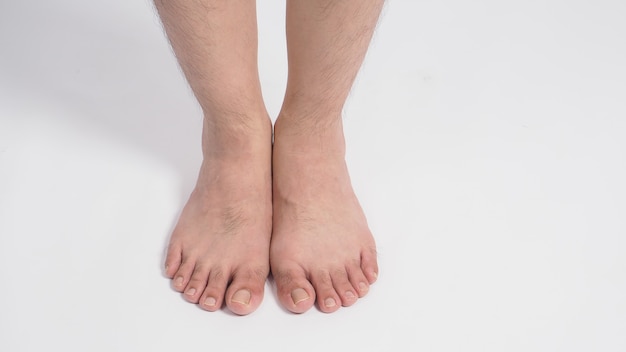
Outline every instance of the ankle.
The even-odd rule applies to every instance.
[[[282,111],[276,120],[274,128],[274,145],[280,148],[284,146],[288,152],[295,153],[311,154],[316,153],[345,155],[345,140],[342,121],[340,113],[332,113],[332,115],[316,116],[286,112]]]
[[[209,155],[252,155],[267,154],[271,148],[272,124],[267,113],[252,113],[248,114],[224,114],[217,118],[211,116],[205,115],[202,134],[202,147],[205,157]]]

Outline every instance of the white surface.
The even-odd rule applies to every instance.
[[[626,81],[626,3],[620,0],[576,1],[390,1],[345,112],[350,172],[379,244],[381,277],[368,296],[350,308],[328,315],[314,309],[300,316],[282,311],[270,286],[258,312],[242,318],[223,311],[211,314],[185,302],[161,275],[162,254],[170,231],[194,181],[199,163],[200,115],[148,1],[105,1],[4,1],[0,9],[0,351],[201,351],[205,350],[360,351],[626,351]],[[265,98],[273,116],[280,106],[286,73],[283,2],[259,2],[260,60]]]

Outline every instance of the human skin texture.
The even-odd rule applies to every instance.
[[[234,313],[244,315],[253,312],[262,301],[265,282],[271,269],[281,303],[290,311],[301,314],[317,303],[320,310],[330,312],[351,305],[366,294],[378,273],[374,239],[351,185],[345,161],[345,147],[341,111],[365,55],[383,5],[383,1],[321,1],[287,0],[287,34],[289,73],[284,103],[277,119],[272,144],[272,126],[262,98],[257,62],[256,2],[252,0],[156,0],[155,4],[179,63],[203,111],[204,119],[202,138],[203,160],[196,186],[182,212],[171,237],[165,262],[165,273],[172,281],[173,288],[189,301],[209,311],[215,311],[225,305]]]

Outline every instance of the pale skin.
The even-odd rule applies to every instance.
[[[274,140],[272,144],[272,126],[262,98],[257,62],[256,0],[156,0],[156,4],[166,32],[187,79],[204,113],[204,125],[202,137],[203,161],[196,186],[183,210],[171,237],[165,262],[165,273],[172,281],[172,286],[188,301],[208,311],[215,311],[226,305],[234,314],[245,315],[251,313],[262,303],[266,278],[272,272],[280,302],[289,311],[302,314],[316,304],[321,311],[329,313],[351,305],[366,294],[378,275],[375,242],[351,184],[346,163],[341,111],[364,58],[383,4],[383,0],[288,0],[286,24],[289,66],[288,83],[282,108],[274,127]]]

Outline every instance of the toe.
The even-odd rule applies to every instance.
[[[373,283],[377,280],[379,267],[378,266],[376,252],[375,248],[370,248],[363,251],[361,255],[361,269],[366,277],[369,284]]]
[[[342,306],[350,306],[355,303],[358,298],[356,291],[351,282],[349,281],[347,272],[343,268],[332,271],[331,278],[334,289],[340,297]]]
[[[198,301],[201,308],[210,311],[215,311],[221,308],[229,277],[225,275],[223,269],[215,267],[210,270],[208,277],[208,282],[203,292]]]
[[[182,251],[180,247],[174,244],[171,244],[168,249],[165,261],[165,275],[170,279],[174,277],[174,275],[178,270],[181,263],[182,257]]]
[[[192,303],[198,303],[200,297],[207,285],[208,278],[209,274],[209,269],[207,266],[203,266],[197,263],[196,266],[187,285],[186,286],[184,292],[184,298],[188,301]]]
[[[352,286],[356,291],[359,297],[363,297],[368,293],[370,284],[369,285],[369,280],[365,275],[362,270],[360,260],[357,260],[346,266],[346,270],[348,274],[349,281],[350,281]]]
[[[307,279],[305,272],[299,266],[294,266],[281,269],[274,268],[271,272],[276,283],[279,300],[286,309],[294,313],[304,313],[312,307],[315,301],[315,291],[312,285]]]
[[[259,267],[247,269],[238,270],[234,273],[232,281],[228,288],[226,295],[227,298],[226,303],[229,309],[234,313],[240,315],[246,315],[251,313],[258,308],[263,298],[264,287],[268,274],[268,270],[264,268]]]
[[[173,275],[172,284],[173,289],[179,292],[183,292],[189,281],[195,266],[195,261],[190,259],[188,260],[183,260],[182,264],[179,267],[175,274]]]
[[[324,312],[329,313],[336,311],[340,307],[341,301],[333,285],[331,277],[328,271],[320,271],[311,276],[311,280],[316,292],[319,309]]]

